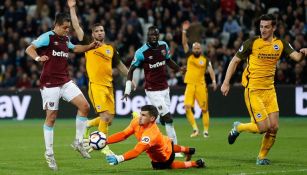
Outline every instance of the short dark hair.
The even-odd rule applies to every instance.
[[[100,23],[96,23],[94,24],[93,24],[91,28],[92,32],[94,31],[96,27],[100,26],[104,26]]]
[[[277,24],[276,17],[272,14],[263,14],[265,15],[261,15],[259,19],[259,23],[261,20],[268,21],[272,21],[272,26],[275,26]]]
[[[157,26],[150,26],[148,29],[148,31],[154,30],[158,31],[159,34],[159,30]]]
[[[70,15],[67,13],[57,13],[55,17],[55,24],[61,25],[65,22],[71,22]]]
[[[141,107],[141,111],[148,111],[150,115],[155,117],[156,119],[158,117],[159,113],[156,107],[152,105],[145,105]]]

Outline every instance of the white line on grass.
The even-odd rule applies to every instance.
[[[262,174],[277,173],[282,173],[297,172],[307,172],[307,169],[299,169],[297,170],[289,170],[275,171],[267,171],[259,172],[247,173],[243,173],[229,174],[230,175],[249,175],[258,174]]]

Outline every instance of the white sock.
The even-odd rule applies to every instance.
[[[48,155],[53,154],[54,154],[53,149],[53,127],[50,127],[45,124],[44,124],[43,128],[44,134],[44,138],[45,142],[46,152]]]
[[[77,116],[76,117],[76,137],[75,137],[80,143],[83,139],[83,136],[85,132],[88,118],[87,117]]]
[[[177,138],[175,130],[173,125],[171,124],[173,123],[165,123],[166,132],[169,138],[171,138],[174,144],[177,144]]]

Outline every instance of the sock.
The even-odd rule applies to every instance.
[[[204,128],[205,129],[203,130],[208,132],[209,126],[209,112],[207,111],[205,112],[203,112],[202,116],[202,120]]]
[[[98,128],[99,131],[102,132],[107,135],[108,133],[108,123],[101,119],[100,120]]]
[[[45,142],[46,152],[48,155],[53,154],[54,154],[53,149],[53,134],[54,136],[53,132],[54,134],[53,129],[55,128],[46,125],[45,123],[43,127],[44,134],[44,138]]]
[[[180,169],[184,168],[197,167],[197,165],[195,161],[185,161],[187,162],[179,161],[173,161],[172,165],[171,163],[171,168],[174,169]]]
[[[263,137],[262,143],[258,157],[259,159],[263,159],[266,158],[267,155],[270,149],[273,145],[275,141],[276,137],[276,133],[272,133],[266,132]]]
[[[169,138],[172,139],[173,143],[176,144],[177,144],[177,138],[175,130],[173,125],[171,124],[173,123],[165,123],[166,132]]]
[[[197,124],[195,120],[194,115],[191,108],[186,110],[186,115],[187,119],[191,125],[193,129],[194,130],[198,130]]]
[[[99,126],[100,120],[101,119],[100,116],[97,117],[91,120],[88,120],[87,125],[87,127]]]
[[[254,133],[259,133],[259,130],[257,124],[253,123],[242,123],[237,126],[237,130],[239,133],[244,131]]]
[[[175,153],[181,152],[185,153],[189,153],[189,147],[186,147],[174,144],[174,148],[173,149]]]
[[[75,138],[80,142],[83,140],[83,136],[85,132],[86,129],[87,119],[88,121],[87,117],[78,116],[77,114],[76,119],[76,134]]]

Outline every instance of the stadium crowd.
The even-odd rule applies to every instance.
[[[85,0],[78,2],[77,14],[81,20],[81,24],[86,33],[90,33],[90,28],[93,24],[98,22],[104,25],[106,32],[106,40],[116,46],[124,63],[129,66],[136,49],[141,46],[145,40],[148,26],[155,25],[159,28],[161,40],[165,41],[169,44],[173,59],[180,65],[186,65],[186,60],[181,43],[181,25],[186,19],[192,23],[187,33],[190,43],[198,41],[204,45],[204,53],[211,61],[215,70],[217,84],[221,84],[230,60],[239,48],[244,40],[251,36],[258,35],[257,17],[265,13],[273,13],[277,17],[278,23],[275,35],[291,43],[295,51],[307,46],[307,0],[295,0],[291,1],[283,0],[179,0],[159,0],[155,1],[147,0],[130,1],[126,0]],[[57,12],[68,11],[66,1],[56,0],[3,0],[0,7],[0,88],[13,89],[35,88],[39,87],[39,78],[41,67],[39,63],[26,56],[25,49],[33,39],[37,38],[39,34],[49,31],[53,25],[53,18]],[[277,71],[275,79],[275,84],[286,84],[299,85],[307,83],[307,72],[306,60],[296,63],[282,56],[277,66]],[[87,83],[84,54],[70,54],[70,62],[69,73],[79,87],[85,88]],[[184,86],[182,75],[169,71],[169,86]],[[115,88],[123,88],[124,82],[119,75],[118,70],[114,69],[114,80]],[[242,64],[234,76],[232,84],[240,84],[244,63]],[[138,86],[143,86],[143,79],[142,70],[138,70],[134,76]],[[72,43],[78,43],[76,36],[72,29],[71,36]]]

